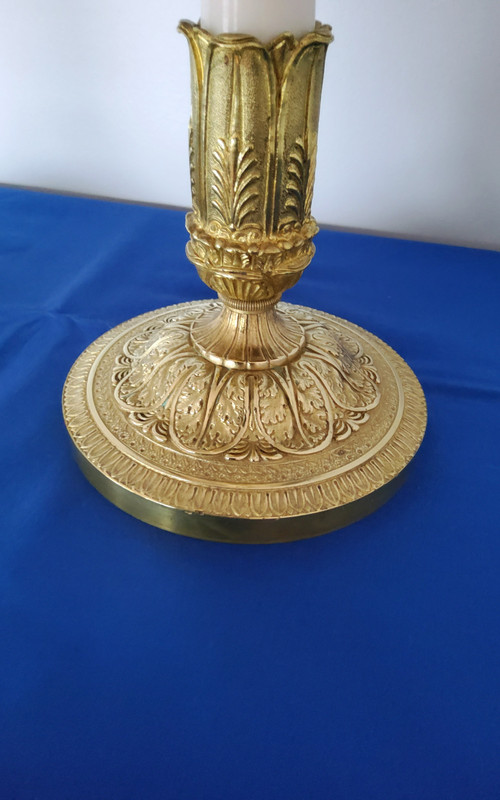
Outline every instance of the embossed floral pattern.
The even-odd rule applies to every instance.
[[[187,225],[191,238],[186,251],[204,281],[223,297],[251,301],[277,296],[294,284],[315,253],[311,239],[318,231],[311,210],[317,147],[317,128],[326,48],[332,39],[330,27],[319,25],[299,40],[286,32],[267,45],[250,36],[235,34],[214,35],[184,20],[179,28],[187,37],[190,46],[192,85],[192,111],[189,140],[190,168],[193,209],[187,216]]]
[[[114,376],[116,402],[143,434],[182,452],[222,455],[227,459],[272,460],[288,455],[317,453],[336,441],[343,441],[369,419],[369,413],[379,402],[378,376],[370,358],[363,352],[359,343],[344,335],[335,335],[317,320],[301,316],[300,321],[306,333],[308,347],[299,358],[283,367],[260,371],[231,370],[211,363],[193,352],[189,334],[192,318],[185,314],[181,318],[167,317],[158,321],[139,336],[131,337],[116,360]]]

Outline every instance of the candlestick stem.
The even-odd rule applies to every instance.
[[[63,399],[65,419],[84,472],[100,491],[125,510],[153,524],[187,535],[224,541],[253,542],[283,541],[315,535],[354,521],[379,506],[397,489],[424,433],[426,416],[425,401],[416,377],[402,359],[375,336],[329,314],[281,302],[281,294],[296,283],[312,259],[317,226],[311,214],[321,89],[326,49],[332,38],[330,28],[319,24],[301,39],[285,32],[268,44],[248,35],[212,33],[184,21],[179,28],[188,38],[191,60],[192,113],[189,137],[192,204],[186,223],[190,236],[186,251],[202,280],[218,294],[217,299],[161,309],[125,323],[102,337],[79,358],[68,376]]]

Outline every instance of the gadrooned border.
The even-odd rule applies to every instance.
[[[96,425],[87,404],[87,383],[92,366],[102,351],[112,340],[120,337],[127,329],[159,314],[178,310],[194,304],[184,303],[146,313],[125,322],[102,335],[83,352],[70,370],[63,391],[63,415],[70,435],[80,455],[104,476],[128,491],[160,506],[221,517],[256,519],[290,518],[338,508],[368,495],[389,483],[403,471],[418,450],[425,431],[427,416],[425,398],[416,376],[400,356],[379,338],[353,324],[329,314],[298,306],[301,310],[310,311],[328,320],[346,325],[354,333],[358,331],[381,348],[384,356],[401,380],[404,398],[404,408],[400,423],[392,438],[366,462],[342,474],[324,478],[305,486],[248,488],[199,485],[193,480],[162,474],[139,462],[115,447]]]

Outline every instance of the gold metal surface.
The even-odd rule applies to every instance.
[[[264,369],[285,364],[297,356],[304,347],[304,336],[299,324],[274,309],[283,291],[295,284],[315,253],[312,238],[319,229],[311,215],[321,89],[327,45],[332,39],[330,27],[317,24],[315,31],[298,40],[285,33],[266,46],[251,36],[227,34],[215,37],[185,20],[178,28],[186,35],[190,46],[192,85],[192,114],[190,128],[190,166],[193,210],[186,218],[191,238],[186,251],[203,281],[218,293],[223,305],[196,320],[192,330],[193,341],[203,355],[218,364],[239,369]]]
[[[220,295],[218,300],[194,302],[153,311],[116,327],[92,344],[75,363],[67,379],[63,397],[64,417],[85,475],[112,503],[153,525],[187,535],[221,541],[254,542],[284,541],[317,535],[352,522],[378,507],[397,489],[421,441],[426,425],[425,401],[419,383],[406,363],[379,339],[352,324],[322,312],[280,302],[281,293],[296,282],[312,258],[317,227],[311,214],[320,96],[326,47],[331,40],[330,27],[320,26],[299,41],[285,33],[267,46],[246,35],[212,35],[185,21],[179,26],[188,38],[191,53],[193,110],[190,131],[190,157],[193,210],[186,218],[190,239],[186,249],[201,278]]]
[[[129,513],[163,528],[202,538],[251,542],[282,541],[312,536],[354,521],[380,505],[392,494],[421,441],[426,421],[425,401],[417,380],[403,360],[379,339],[352,324],[315,310],[282,304],[280,311],[299,320],[305,330],[306,344],[302,355],[286,366],[267,370],[237,370],[213,364],[198,353],[190,339],[191,322],[218,305],[213,301],[200,301],[153,311],[116,327],[92,344],[75,363],[67,379],[63,399],[64,417],[85,474],[103,494]]]

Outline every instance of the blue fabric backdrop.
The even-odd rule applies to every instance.
[[[499,733],[500,662],[498,493],[500,428],[499,326],[500,258],[499,253],[323,231],[317,236],[317,257],[287,299],[347,317],[385,339],[410,363],[423,384],[429,406],[429,428],[409,481],[392,501],[370,517],[342,531],[304,542],[257,547],[232,546],[191,540],[151,528],[113,507],[86,482],[72,460],[60,409],[61,386],[74,359],[96,336],[123,320],[159,306],[211,295],[184,256],[183,213],[153,208],[6,189],[0,191],[0,256],[1,590],[2,596],[0,797],[4,800],[306,800],[480,800],[500,797]]]

